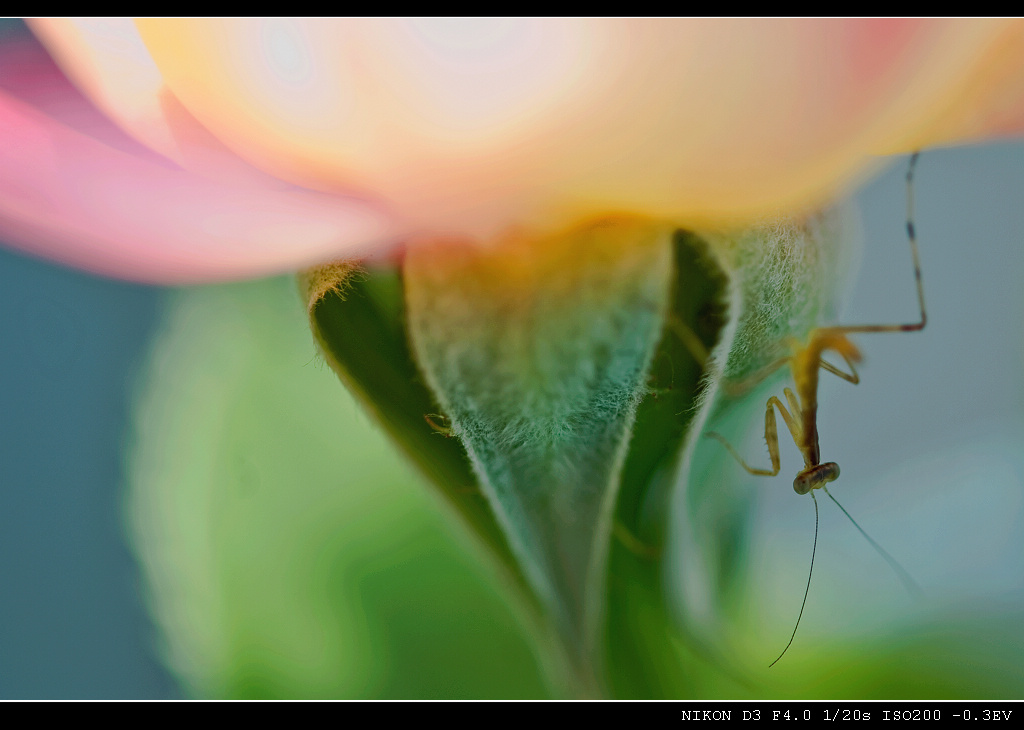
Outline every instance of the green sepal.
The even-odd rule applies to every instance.
[[[517,588],[513,592],[532,603],[532,596],[504,535],[486,501],[482,499],[462,443],[436,430],[425,417],[437,410],[436,401],[420,375],[408,345],[402,270],[392,265],[364,269],[354,262],[339,262],[304,272],[298,281],[305,296],[312,331],[326,361],[414,464],[421,470],[449,506],[455,510],[476,537],[484,542],[489,552]]]
[[[533,588],[546,607],[585,683],[599,661],[595,643],[603,619],[605,565],[621,466],[632,431],[635,409],[647,392],[646,376],[662,329],[672,272],[670,229],[644,221],[614,219],[577,228],[546,239],[516,238],[492,246],[447,240],[409,250],[405,263],[410,335],[417,358],[455,432],[465,444],[481,486],[505,530]]]

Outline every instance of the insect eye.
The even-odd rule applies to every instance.
[[[800,472],[794,480],[794,490],[801,495],[809,493],[812,489],[819,488],[825,484],[836,480],[840,473],[839,465],[833,462],[828,463],[820,464]]]

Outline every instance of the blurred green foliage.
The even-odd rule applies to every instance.
[[[325,698],[543,697],[547,694],[530,644],[462,527],[442,511],[424,485],[318,357],[292,280],[274,280],[178,292],[174,297],[137,401],[129,512],[137,550],[146,569],[152,609],[161,629],[164,657],[193,695],[210,697]]]

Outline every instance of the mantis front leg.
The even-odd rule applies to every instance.
[[[728,441],[722,436],[715,432],[708,432],[706,436],[716,439],[726,447],[729,452],[746,471],[753,475],[766,476],[777,476],[780,470],[780,456],[777,425],[775,410],[779,411],[797,446],[801,445],[802,433],[798,422],[790,412],[775,395],[768,399],[766,406],[764,436],[767,444],[772,465],[771,469],[756,468],[749,466]],[[799,416],[801,411],[795,394],[787,387],[784,392],[792,411]]]

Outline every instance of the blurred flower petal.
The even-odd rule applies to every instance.
[[[161,101],[165,87],[163,77],[137,33],[133,22],[127,18],[48,18],[27,20],[33,32],[47,48],[62,71],[96,106],[128,132],[164,155],[179,162],[174,132],[167,123]]]
[[[168,88],[130,18],[45,18],[26,21],[67,78],[106,115],[132,137],[191,171],[238,184],[273,184],[273,177],[249,165],[227,148],[187,111]]]
[[[25,41],[6,44],[0,50],[0,239],[9,244],[98,273],[138,280],[167,283],[250,277],[291,270],[337,256],[363,254],[393,234],[389,218],[376,205],[360,199],[299,189],[268,177],[258,186],[256,173],[243,185],[216,180],[181,168],[125,136],[70,87],[36,43]]]
[[[350,20],[137,20],[141,36],[175,95],[208,128],[249,161],[291,181],[327,189],[353,185],[376,191],[425,227],[490,235],[511,224],[555,225],[612,211],[643,213],[697,226],[819,204],[868,167],[868,154],[912,149],[969,131],[952,120],[977,93],[976,84],[998,60],[990,50],[1018,30],[1011,22],[982,20],[362,19]],[[999,89],[1022,77],[1019,64],[1003,74]],[[987,129],[976,123],[972,135]]]
[[[963,85],[962,96],[956,104],[951,99],[932,133],[930,141],[936,144],[989,139],[996,137],[1015,136],[1024,133],[1024,23],[1016,21],[1004,24],[998,38],[985,50],[981,59],[974,65],[973,72]]]
[[[0,176],[0,233],[40,253],[105,273],[161,281],[258,275],[367,251],[408,234],[495,237],[513,227],[549,231],[615,213],[652,216],[690,227],[720,226],[821,205],[869,171],[872,156],[1024,130],[1024,21],[995,20],[393,19],[235,19],[121,19],[33,20],[32,26],[68,77],[61,76],[37,43],[0,47],[0,88],[5,139]]]

